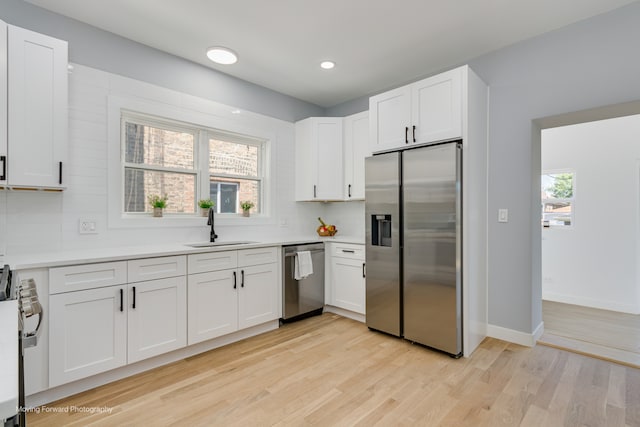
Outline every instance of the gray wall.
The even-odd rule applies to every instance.
[[[324,116],[324,108],[300,100],[230,76],[220,72],[146,46],[66,17],[51,12],[20,0],[1,0],[0,19],[8,23],[69,41],[69,61],[151,83],[185,93],[216,101],[235,107],[292,122],[310,116]]]
[[[615,104],[640,100],[640,1],[612,12],[595,17],[471,60],[469,64],[490,87],[489,166],[489,324],[529,333],[537,327],[541,320],[539,186],[540,156],[539,123],[554,121],[548,120],[532,123],[536,119]],[[362,111],[366,97],[327,109],[327,115],[346,115]],[[498,208],[509,208],[509,223],[496,223]]]

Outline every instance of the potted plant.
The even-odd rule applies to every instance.
[[[166,195],[162,196],[154,194],[148,195],[148,200],[150,204],[153,208],[153,217],[163,217],[163,210],[167,205],[168,196]]]
[[[245,217],[249,217],[250,215],[250,209],[256,205],[251,201],[242,201],[240,205],[243,211],[243,216]]]
[[[208,216],[209,209],[215,206],[215,202],[214,202],[210,199],[201,199],[203,200],[199,200],[198,204],[201,209],[201,214],[204,218]]]

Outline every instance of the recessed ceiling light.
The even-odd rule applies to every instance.
[[[233,64],[237,62],[238,58],[237,54],[230,49],[224,47],[216,46],[217,47],[212,47],[207,50],[207,57],[212,61],[216,63],[224,65],[228,65]]]
[[[335,62],[331,61],[324,61],[320,63],[320,67],[324,69],[331,69],[335,67]]]

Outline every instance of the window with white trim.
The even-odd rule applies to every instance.
[[[574,206],[574,188],[575,174],[570,171],[564,171],[562,172],[551,172],[543,173],[541,183],[542,213],[543,226],[548,227],[568,227],[573,224]]]
[[[122,214],[133,216],[152,211],[148,197],[155,195],[167,198],[166,214],[175,216],[196,215],[198,211],[198,200],[209,199],[214,200],[216,212],[222,214],[236,214],[242,212],[241,203],[247,201],[253,204],[252,213],[263,213],[265,141],[247,136],[176,122],[171,120],[123,111],[121,116],[122,202]]]
[[[238,136],[219,133],[210,134],[208,147],[209,151],[210,197],[216,204],[216,213],[242,213],[240,206],[241,202],[250,202],[254,205],[251,211],[259,214],[262,210],[261,198],[263,183],[263,171],[262,164],[264,144],[260,141],[253,141],[247,138],[239,138]]]

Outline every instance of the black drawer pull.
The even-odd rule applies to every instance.
[[[409,143],[408,138],[408,127],[405,127],[405,143],[407,144]]]
[[[124,307],[123,306],[123,298],[124,292],[122,288],[120,288],[120,312],[123,312]]]
[[[0,181],[6,180],[6,162],[7,164],[6,156],[0,156],[0,160],[2,163],[3,164],[2,169],[2,174],[0,177]]]
[[[237,289],[237,274],[234,270],[233,275],[233,279],[234,283],[233,288],[236,289]]]
[[[62,173],[63,163],[61,162],[59,162],[59,185],[62,185]]]
[[[413,129],[413,140],[414,144],[416,142],[416,138],[415,134],[416,130],[416,126],[414,124]]]
[[[342,249],[342,252],[345,253],[355,253],[355,250],[350,250]]]
[[[363,263],[362,266],[362,277],[365,278],[366,278],[366,266],[365,268],[366,263]]]
[[[132,308],[135,309],[136,307],[136,287],[134,286],[132,287],[133,295]]]
[[[241,287],[244,287],[244,270],[241,270]]]

